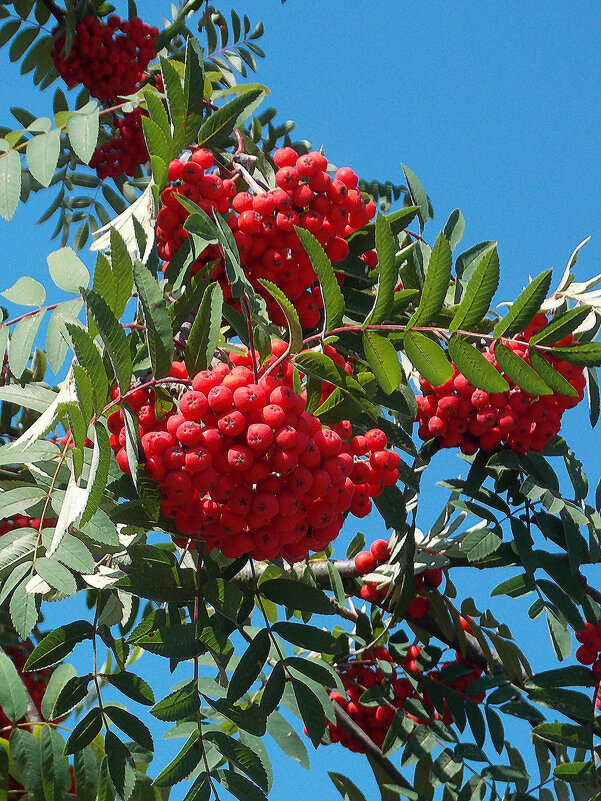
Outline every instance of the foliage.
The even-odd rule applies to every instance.
[[[601,594],[586,579],[586,568],[601,560],[601,495],[558,429],[529,450],[501,437],[485,451],[459,437],[453,445],[423,406],[443,397],[456,410],[461,392],[453,380],[459,376],[482,408],[504,408],[519,395],[525,410],[576,406],[584,395],[584,373],[592,426],[599,420],[600,275],[580,283],[574,274],[578,245],[556,290],[548,270],[528,282],[502,317],[491,307],[500,278],[496,242],[480,243],[459,252],[465,222],[459,209],[452,213],[443,230],[426,233],[434,212],[424,186],[407,166],[401,184],[361,179],[355,194],[362,209],[380,208],[374,220],[346,226],[337,238],[345,240],[343,259],[299,219],[291,222],[281,249],[295,253],[309,271],[320,323],[303,329],[297,302],[266,275],[253,276],[237,237],[238,211],[168,190],[178,179],[173,172],[209,151],[216,171],[233,186],[232,195],[270,196],[280,180],[278,158],[317,157],[307,141],[292,142],[293,124],[263,108],[269,89],[247,79],[264,55],[258,44],[263,26],[233,12],[228,17],[200,0],[182,2],[157,38],[158,55],[135,93],[110,105],[81,89],[65,90],[50,57],[56,33],[44,33],[54,17],[67,49],[85,12],[105,18],[111,13],[108,3],[70,2],[64,10],[50,0],[0,3],[0,44],[43,91],[40,115],[18,108],[0,131],[0,216],[19,224],[19,206],[32,192],[49,195],[49,206],[41,221],[55,220],[61,246],[47,257],[50,277],[66,299],[46,306],[46,289],[38,280],[23,274],[1,294],[10,305],[26,308],[0,324],[0,349],[5,353],[0,385],[0,705],[4,716],[0,749],[0,793],[24,789],[28,797],[55,801],[70,794],[83,801],[166,797],[175,784],[190,782],[187,799],[264,799],[273,781],[269,756],[260,738],[268,731],[284,753],[308,767],[309,742],[315,747],[336,739],[366,754],[384,800],[597,799]],[[339,482],[348,492],[346,531],[354,534],[344,559],[336,542],[337,533],[298,558],[232,546],[237,531],[212,550],[210,538],[183,531],[180,513],[169,513],[145,438],[166,428],[199,371],[245,365],[254,383],[269,376],[319,420],[313,433],[344,432],[345,456],[394,479],[378,486]],[[459,566],[481,571],[505,568],[492,596],[531,597],[530,619],[545,616],[555,656],[561,665],[534,675],[508,624],[476,598],[459,597],[452,577]],[[131,174],[102,179],[88,166],[96,149],[117,130],[114,116],[140,108],[148,160]],[[423,533],[418,527],[423,476],[434,474],[440,448],[464,445],[465,478],[450,477],[438,482],[450,494],[434,525]],[[171,667],[188,662],[188,679],[166,692],[136,675],[136,662],[145,652],[164,658]],[[155,747],[148,724],[153,717],[184,741],[178,755],[160,772],[151,765]],[[168,196],[175,199],[182,245],[165,259],[154,235]],[[41,610],[77,594],[86,595],[87,611],[64,626],[45,628]],[[352,528],[374,503],[389,542],[362,552],[366,539]],[[505,735],[516,719],[529,728],[538,777]],[[351,801],[365,798],[355,782],[338,772],[329,773],[339,794]],[[89,647],[90,669],[80,676],[68,661],[77,646]],[[420,403],[420,423],[430,421],[420,446],[412,434]],[[586,649],[569,665],[574,629]],[[43,696],[32,698],[32,676],[46,676]],[[24,666],[10,654],[20,640],[29,654]],[[89,269],[82,249],[92,240],[95,268]],[[109,689],[122,695],[121,704],[106,700]]]

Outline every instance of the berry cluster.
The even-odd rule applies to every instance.
[[[31,641],[22,641],[15,645],[3,645],[3,650],[15,666],[38,711],[41,709],[41,704],[52,669],[48,668],[38,671],[23,673],[23,667],[33,648]],[[8,739],[9,731],[15,724],[7,718],[2,708],[0,706],[0,736]]]
[[[115,118],[115,125],[117,132],[111,139],[95,149],[89,166],[96,170],[98,177],[103,180],[108,177],[117,177],[123,175],[134,176],[137,168],[149,160],[149,156],[143,131],[142,122],[142,116],[149,116],[141,107],[137,107],[132,112],[124,114],[122,118]]]
[[[318,418],[305,411],[306,400],[279,378],[267,374],[254,383],[250,354],[231,354],[233,366],[221,362],[189,379],[184,364],[174,362],[170,375],[189,387],[165,416],[157,420],[152,389],[130,390],[126,399],[138,418],[146,473],[160,484],[163,514],[175,520],[176,529],[186,538],[205,541],[209,550],[217,546],[228,558],[247,554],[259,560],[283,557],[292,562],[305,558],[309,551],[321,551],[339,534],[346,512],[362,517],[371,510],[371,499],[398,480],[398,454],[386,450],[386,435],[378,428],[353,437],[350,423],[335,429],[322,425]],[[121,470],[129,472],[123,414],[119,409],[108,417],[111,444]]]
[[[570,397],[556,392],[541,396],[530,394],[522,390],[503,373],[495,358],[493,344],[483,356],[503,375],[510,385],[509,391],[491,394],[476,388],[454,366],[454,375],[440,386],[433,386],[420,376],[420,385],[425,395],[417,397],[419,426],[418,433],[422,441],[437,437],[441,448],[460,447],[464,454],[473,455],[478,449],[490,452],[505,442],[514,452],[521,454],[528,450],[541,451],[559,431],[564,411],[577,405],[583,397],[585,382],[582,368],[551,356],[544,355],[551,364],[578,392],[578,397]],[[547,322],[546,316],[540,312],[520,336],[506,343],[512,352],[528,363],[528,342],[533,334],[540,330]],[[574,338],[570,335],[556,344],[561,345],[571,344]]]
[[[437,712],[423,687],[412,684],[407,677],[398,677],[397,669],[393,668],[391,677],[386,677],[375,660],[385,661],[401,667],[412,674],[412,678],[419,681],[420,671],[418,661],[421,651],[421,645],[410,645],[404,658],[396,662],[387,649],[383,647],[374,649],[373,654],[367,652],[361,660],[351,660],[341,674],[341,679],[346,691],[346,697],[335,691],[330,692],[331,699],[344,709],[357,725],[381,748],[396,710],[403,708],[407,699],[414,698],[419,700],[431,713],[429,718],[418,718],[411,714],[407,715],[417,724],[442,719],[448,726],[454,721],[446,705],[443,715]],[[466,691],[470,683],[482,675],[482,670],[456,655],[456,662],[444,663],[439,670],[433,670],[426,674],[428,678],[445,687],[451,687],[475,702],[482,702],[484,694],[468,695]],[[364,746],[340,725],[327,722],[331,743],[339,742],[351,751],[365,753]],[[364,704],[359,700],[365,691],[376,686],[380,687],[384,704]],[[447,679],[444,672],[450,668],[454,679]]]
[[[56,68],[69,87],[82,84],[87,88],[91,96],[101,100],[108,100],[134,93],[138,88],[149,62],[156,57],[155,41],[159,33],[158,28],[149,26],[137,17],[123,21],[117,15],[111,15],[105,24],[89,14],[77,25],[72,47],[67,58],[64,54],[65,34],[60,35],[55,41],[51,55]],[[58,25],[52,33],[59,33]]]
[[[595,625],[589,622],[575,635],[577,639],[581,644],[576,651],[576,658],[582,665],[591,665],[596,679],[601,682],[601,620]],[[597,704],[601,709],[601,704],[598,700]]]
[[[416,593],[407,610],[409,615],[414,618],[424,617],[428,609],[428,600],[423,587],[436,588],[443,582],[443,569],[437,568],[435,569],[427,569],[414,577]],[[357,554],[354,560],[355,566],[360,575],[366,575],[372,573],[378,565],[387,562],[390,556],[390,550],[389,543],[379,538],[371,544],[370,551],[364,551]],[[378,582],[371,582],[365,581],[361,587],[360,596],[368,602],[374,602],[386,596],[389,587],[385,586],[378,588]]]
[[[49,518],[44,518],[43,521],[39,518],[34,518],[23,516],[15,516],[0,520],[0,536],[1,536],[12,530],[23,528],[28,528],[39,529],[41,522],[43,528],[55,526],[56,520]]]
[[[301,323],[306,328],[313,328],[319,323],[322,300],[312,265],[294,229],[296,225],[311,232],[322,245],[332,262],[340,263],[347,257],[349,250],[346,237],[369,222],[377,210],[372,200],[366,203],[358,188],[358,177],[350,168],[340,168],[333,179],[327,172],[327,160],[321,153],[313,152],[300,156],[290,146],[275,151],[277,189],[260,193],[238,191],[234,182],[209,171],[213,166],[213,154],[201,148],[194,151],[188,161],[175,160],[170,164],[169,178],[174,184],[161,192],[163,207],[157,217],[156,236],[159,256],[168,263],[190,234],[182,227],[189,214],[176,197],[183,194],[210,214],[215,209],[222,214],[231,213],[228,219],[240,253],[241,263],[253,287],[265,297],[270,317],[278,326],[286,324],[281,308],[259,283],[259,279],[267,279],[279,286],[296,306]],[[219,260],[213,276],[221,283],[227,301],[232,298],[224,274],[221,250],[215,246],[209,246],[200,255],[193,266],[193,273],[212,261]]]

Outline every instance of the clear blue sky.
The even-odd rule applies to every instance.
[[[236,4],[235,9],[265,23],[266,35],[260,43],[268,58],[259,64],[258,79],[273,90],[269,102],[279,108],[280,118],[297,120],[297,135],[324,147],[331,162],[352,167],[363,177],[402,182],[401,161],[416,171],[431,198],[436,218],[425,231],[432,243],[451,211],[459,206],[468,222],[461,250],[483,239],[498,239],[502,273],[498,301],[514,298],[529,276],[554,266],[557,281],[574,247],[589,234],[593,236],[578,262],[579,279],[599,272],[601,245],[599,131],[601,127],[601,21],[597,2],[558,3],[460,3],[384,0],[374,3],[350,3],[346,0],[259,0]],[[337,746],[317,751],[310,775],[272,749],[276,778],[273,799],[281,801],[293,795],[330,800],[340,797],[323,776],[326,768],[348,773],[372,799],[376,792],[362,759]],[[4,263],[2,289],[23,272],[45,279],[51,226],[33,227],[33,222],[50,201],[48,193],[26,209],[21,206],[12,224],[1,223]],[[494,607],[504,619],[525,621],[513,625],[536,669],[552,665],[553,657],[545,626],[525,619],[526,602],[495,600]],[[0,51],[3,76],[3,105],[20,105],[40,115],[49,113],[51,103],[32,87],[29,77],[18,78],[5,50]],[[591,432],[583,408],[567,414],[564,430],[588,468],[592,484],[599,473],[599,432]],[[428,484],[466,469],[455,457],[437,456]],[[502,579],[497,575],[469,577],[470,591],[486,605],[489,588]],[[444,496],[433,489],[423,497],[422,528],[433,519]],[[147,22],[157,23],[168,2],[146,0],[138,5]],[[174,740],[159,746],[159,763],[164,764],[174,751]],[[68,611],[47,606],[46,615],[54,623]],[[146,676],[156,669],[156,662],[145,657],[139,664]],[[349,522],[341,541],[345,544],[357,527]],[[453,575],[462,594],[462,574]],[[382,535],[371,526],[369,536]]]

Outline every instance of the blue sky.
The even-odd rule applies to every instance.
[[[375,3],[350,3],[346,0],[250,0],[233,6],[252,20],[264,20],[266,32],[260,43],[268,58],[259,64],[258,79],[272,89],[268,103],[278,107],[281,118],[298,122],[297,135],[323,147],[332,163],[351,166],[363,177],[402,183],[401,161],[418,174],[432,201],[436,217],[425,230],[431,243],[455,207],[462,209],[468,226],[460,250],[484,239],[498,239],[502,276],[497,302],[514,298],[530,276],[554,266],[556,284],[574,247],[589,234],[593,236],[577,262],[579,279],[599,272],[601,242],[599,132],[601,120],[601,21],[597,2],[558,3],[450,3],[385,0]],[[18,210],[12,224],[0,222],[4,261],[0,289],[12,284],[19,273],[31,274],[47,282],[46,254],[53,249],[50,224],[34,228],[35,220],[51,201],[47,193]],[[273,799],[281,801],[293,793],[328,800],[340,798],[323,774],[327,768],[350,774],[369,797],[376,793],[363,760],[338,746],[317,751],[310,775],[272,749],[276,778]],[[527,602],[495,599],[494,609],[510,620],[538,670],[552,665],[553,657],[545,626],[526,619]],[[41,96],[28,78],[16,76],[5,47],[0,53],[3,76],[3,106],[22,105],[39,115],[49,113],[51,95]],[[591,433],[584,408],[566,414],[564,431],[589,471],[593,488],[599,473],[598,432]],[[466,471],[462,462],[445,453],[432,466],[420,516],[423,528],[434,518],[444,495],[432,489],[434,481]],[[469,575],[470,593],[487,605],[488,592],[502,577]],[[145,0],[139,7],[146,21],[157,24],[168,2]],[[46,607],[47,620],[57,623],[74,608]],[[173,740],[159,746],[161,765],[174,753]],[[156,661],[145,657],[138,664],[146,676],[156,669]],[[344,545],[357,528],[349,523],[341,540]],[[368,524],[364,529],[373,539],[383,532]],[[465,573],[453,574],[460,594]],[[4,109],[1,124],[11,124]]]

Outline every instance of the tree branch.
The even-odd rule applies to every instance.
[[[29,724],[35,725],[42,722],[42,719],[25,683],[21,677],[22,684],[26,695],[28,704],[26,713],[25,714],[25,718]],[[10,659],[10,657],[0,645],[0,652]]]
[[[65,14],[64,10],[59,7],[53,0],[41,0],[42,2],[47,8],[59,23],[59,24],[63,24],[65,20]]]

